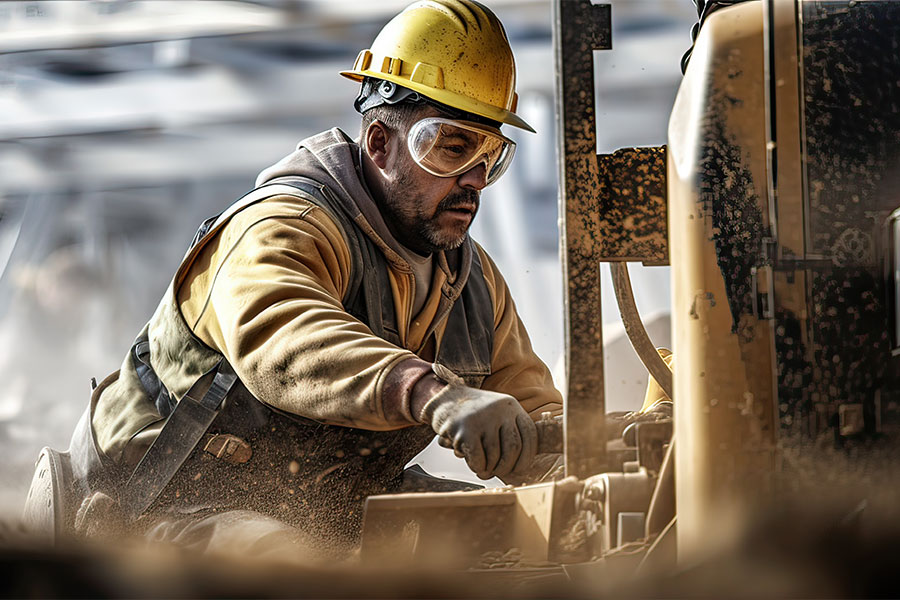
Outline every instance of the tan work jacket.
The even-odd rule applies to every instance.
[[[365,325],[345,311],[341,301],[350,277],[350,251],[338,225],[321,208],[297,196],[276,196],[241,210],[219,231],[181,281],[170,289],[181,315],[168,314],[161,308],[153,319],[181,320],[201,343],[227,359],[249,392],[266,405],[321,423],[373,430],[390,430],[417,425],[409,411],[410,387],[427,371],[445,333],[447,304],[452,304],[464,282],[445,253],[438,253],[429,295],[419,315],[411,314],[415,285],[411,269],[396,250],[398,243],[391,237],[363,183],[359,167],[359,148],[337,129],[303,141],[296,152],[262,174],[259,183],[283,175],[300,174],[323,182],[350,206],[354,221],[374,240],[387,259],[399,341],[396,345],[374,335]],[[553,386],[548,369],[534,353],[503,278],[484,250],[475,245],[493,305],[494,337],[490,369],[480,386],[515,396],[535,419],[544,411],[560,411],[562,399]],[[121,376],[100,395],[92,421],[100,450],[113,459],[134,465],[163,425],[161,415],[133,381]],[[176,399],[186,391],[191,382],[183,381],[184,369],[167,379],[167,361],[175,365],[182,357],[158,356],[153,359],[157,372]],[[130,355],[123,364],[122,375],[134,367]],[[195,377],[212,365],[197,364]]]

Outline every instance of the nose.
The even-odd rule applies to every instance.
[[[479,191],[487,185],[486,179],[487,175],[486,168],[483,162],[482,162],[458,176],[458,184],[460,187]]]

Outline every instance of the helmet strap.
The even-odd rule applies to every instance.
[[[413,103],[427,103],[433,105],[446,117],[461,120],[467,120],[490,126],[499,128],[501,123],[487,118],[450,107],[402,86],[389,81],[366,77],[363,81],[359,94],[354,102],[354,108],[361,114],[373,108],[384,105],[394,105],[406,101]]]

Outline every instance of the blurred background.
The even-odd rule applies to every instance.
[[[137,332],[153,312],[198,224],[250,189],[258,172],[292,150],[303,137],[337,125],[355,137],[360,117],[351,108],[357,85],[338,76],[407,0],[350,0],[162,1],[88,0],[68,2],[0,2],[0,454],[0,512],[19,513],[40,447],[66,448],[72,428],[89,400],[91,376],[100,380],[117,369]],[[516,160],[507,175],[487,190],[472,235],[490,251],[506,277],[537,352],[553,370],[557,386],[564,389],[562,276],[558,255],[558,177],[550,0],[483,0],[504,22],[517,59],[521,115],[539,131],[535,134],[507,131],[519,144]],[[613,5],[613,50],[595,53],[599,151],[665,143],[668,117],[680,79],[679,59],[690,44],[689,31],[697,16],[691,0],[606,0]],[[635,410],[642,400],[647,378],[620,325],[608,269],[603,267],[603,310],[608,410]],[[669,345],[669,269],[631,267],[638,305],[654,343]],[[463,478],[466,467],[435,446],[416,459],[432,472]]]

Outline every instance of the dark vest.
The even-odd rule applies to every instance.
[[[149,512],[192,511],[200,507],[218,510],[253,509],[295,525],[331,546],[341,547],[354,544],[358,538],[365,497],[398,490],[403,468],[435,435],[427,424],[389,431],[375,431],[328,425],[280,411],[258,401],[238,382],[203,439],[159,497]],[[341,228],[351,253],[351,280],[343,303],[346,310],[386,341],[399,345],[395,308],[389,283],[387,260],[368,236],[357,226],[326,187],[301,178],[280,178],[270,183],[295,186],[298,194],[326,211]],[[467,238],[473,258],[470,274],[462,292],[449,313],[443,338],[435,353],[437,360],[477,387],[489,373],[493,344],[493,306],[475,244]],[[134,360],[143,388],[165,418],[177,402],[166,388],[164,374],[157,377],[149,360]],[[238,465],[214,456],[203,448],[216,433],[236,436],[249,445],[253,457]],[[200,228],[192,246],[204,241],[216,219],[210,219]],[[147,343],[146,329],[136,343],[152,350],[154,343]],[[212,356],[203,361],[221,360],[221,355],[203,345]],[[154,318],[167,312],[161,309]]]

